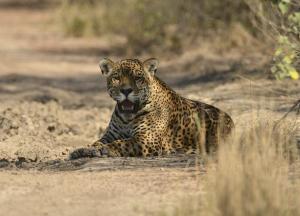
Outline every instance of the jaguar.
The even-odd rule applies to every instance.
[[[106,77],[108,94],[116,103],[110,122],[103,136],[92,145],[74,150],[70,155],[70,159],[75,159],[83,157],[99,157],[103,156],[116,157],[138,157],[157,156],[180,153],[185,154],[204,154],[215,152],[222,140],[226,140],[231,133],[234,126],[232,118],[225,112],[214,106],[198,101],[188,99],[181,96],[173,90],[156,75],[158,67],[158,59],[152,58],[142,61],[135,59],[126,59],[115,62],[107,58],[103,58],[99,63],[102,74]]]

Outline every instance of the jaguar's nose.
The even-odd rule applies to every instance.
[[[126,89],[121,89],[120,92],[123,93],[126,97],[134,90],[132,88],[128,88]]]

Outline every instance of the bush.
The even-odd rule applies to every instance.
[[[298,64],[297,59],[297,55],[299,55],[300,47],[300,14],[299,10],[300,6],[300,2],[296,0],[246,0],[249,6],[257,17],[259,21],[257,27],[262,30],[267,39],[274,41],[274,57],[273,64],[271,71],[276,79],[283,79],[288,77],[296,80],[299,79],[299,73],[297,70]]]

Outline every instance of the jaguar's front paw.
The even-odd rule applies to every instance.
[[[80,148],[78,149],[77,149],[70,153],[69,158],[71,160],[77,159],[79,158],[90,157],[88,158],[96,157],[100,157],[104,155],[102,154],[101,150],[94,148]]]

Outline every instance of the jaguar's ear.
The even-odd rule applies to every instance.
[[[99,64],[101,71],[103,75],[107,76],[111,73],[113,69],[114,63],[113,61],[107,58],[103,58],[105,59],[100,60]]]
[[[143,63],[144,70],[152,75],[154,75],[156,72],[158,67],[158,63],[159,63],[157,59],[155,58],[152,58],[145,60]]]

